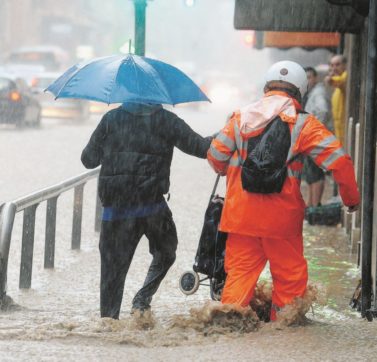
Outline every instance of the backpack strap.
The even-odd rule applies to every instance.
[[[242,147],[242,141],[239,126],[238,128],[237,122],[234,122],[234,127],[235,141],[235,145],[236,149],[234,150],[237,152],[238,156],[238,161],[240,165],[241,167],[245,161],[242,159],[241,155],[240,150]],[[275,118],[269,122],[265,127],[261,134],[265,133],[274,120]],[[246,149],[248,146],[248,141],[246,141]],[[237,144],[241,145],[238,148]]]
[[[287,165],[288,165],[298,158],[300,154],[294,154],[293,149],[306,121],[309,116],[309,114],[305,112],[298,113],[298,117],[296,122],[292,130],[291,135],[291,146],[288,153],[287,160]]]
[[[287,160],[286,164],[287,166],[296,160],[301,154],[294,154],[292,150],[297,140],[298,136],[299,136],[306,121],[310,114],[306,112],[300,112],[291,134],[291,146],[288,153]],[[235,144],[235,151],[237,152],[239,165],[242,166],[244,162],[241,157],[240,150],[242,144],[239,127],[238,128],[237,122],[234,122]]]

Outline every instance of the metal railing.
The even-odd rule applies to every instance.
[[[55,240],[58,197],[65,192],[74,189],[73,217],[71,245],[71,249],[79,249],[81,242],[81,233],[84,186],[88,180],[98,177],[100,168],[97,168],[52,186],[38,191],[2,205],[0,209],[0,307],[6,296],[7,269],[13,226],[16,213],[24,211],[23,218],[22,240],[20,274],[19,281],[19,288],[30,288],[31,284],[33,257],[36,209],[40,203],[47,201],[46,216],[45,241],[44,268],[53,268],[55,256]],[[100,228],[100,221],[101,207],[97,196],[95,216],[95,229],[97,232]]]

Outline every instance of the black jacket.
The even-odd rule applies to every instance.
[[[181,119],[171,112],[164,109],[159,105],[153,105],[129,104],[107,112],[93,133],[88,144],[82,152],[81,160],[86,168],[94,168],[102,164],[99,180],[99,196],[104,207],[119,207],[149,203],[162,200],[162,195],[168,193],[170,184],[169,177],[174,145],[185,153],[205,159],[212,137],[204,138],[196,133]]]

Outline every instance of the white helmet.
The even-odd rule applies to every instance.
[[[308,85],[307,76],[305,71],[302,66],[297,63],[290,61],[279,61],[271,66],[267,72],[265,78],[266,84],[272,81],[281,81],[289,83],[299,89],[301,96],[303,96],[307,91]]]

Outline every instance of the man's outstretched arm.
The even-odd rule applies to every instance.
[[[198,157],[204,159],[207,157],[207,152],[210,146],[211,142],[213,138],[212,136],[207,137],[203,137],[190,128],[183,120],[177,117],[171,121],[168,133],[170,137],[173,141],[174,145],[182,151],[190,155]]]

